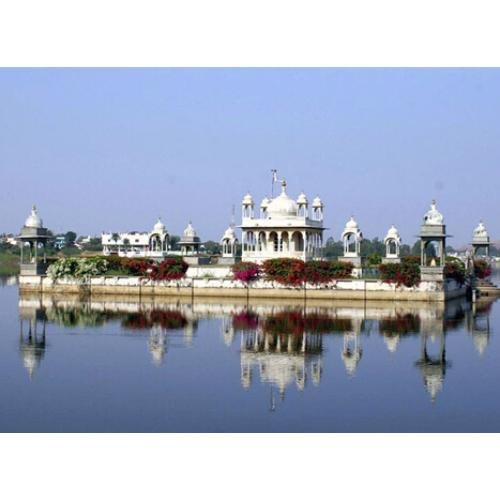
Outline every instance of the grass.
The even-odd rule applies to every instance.
[[[10,276],[19,274],[19,257],[20,256],[6,252],[4,253],[0,253],[0,276]]]

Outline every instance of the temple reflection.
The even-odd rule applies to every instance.
[[[119,297],[114,300],[100,298],[84,301],[74,298],[37,296],[31,297],[21,296],[19,303],[20,331],[20,351],[23,364],[31,380],[44,357],[46,346],[46,328],[55,325],[70,328],[100,329],[106,323],[117,323],[119,335],[144,338],[152,365],[160,368],[168,358],[169,351],[195,345],[200,320],[211,319],[218,321],[221,342],[233,353],[239,356],[241,385],[245,390],[258,385],[268,386],[271,392],[271,408],[275,408],[274,392],[283,399],[289,390],[304,391],[307,387],[320,385],[337,359],[349,379],[357,374],[365,359],[370,359],[372,340],[368,341],[371,332],[378,332],[391,356],[399,355],[400,344],[411,337],[419,355],[413,354],[406,365],[416,367],[431,401],[435,402],[445,386],[445,378],[453,362],[447,358],[446,346],[450,332],[469,332],[475,349],[481,357],[486,352],[491,332],[489,318],[491,302],[483,299],[473,304],[463,301],[444,304],[358,303],[321,303],[293,304],[269,301],[259,303],[220,301],[195,302],[188,300],[140,301]],[[325,352],[332,352],[325,366]],[[105,335],[110,329],[103,329],[99,332]]]

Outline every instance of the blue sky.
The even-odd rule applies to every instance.
[[[500,239],[498,204],[500,149],[500,71],[495,69],[65,69],[0,69],[0,176],[4,188],[0,192],[0,232],[17,232],[34,202],[48,227],[56,231],[72,229],[81,234],[123,230],[148,230],[160,214],[172,234],[179,234],[190,218],[203,239],[218,239],[229,222],[233,204],[239,219],[241,198],[249,190],[258,202],[270,192],[270,169],[275,168],[287,179],[290,195],[297,196],[302,189],[311,198],[319,194],[324,201],[328,234],[338,238],[349,215],[355,215],[366,237],[383,237],[391,222],[397,225],[405,241],[411,243],[432,198],[436,197],[456,246],[465,243],[480,218],[484,218],[493,238]]]

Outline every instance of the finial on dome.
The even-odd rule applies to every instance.
[[[283,178],[281,181],[282,193],[286,193],[286,188],[287,184],[285,179]]]

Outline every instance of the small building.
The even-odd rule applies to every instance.
[[[235,233],[233,224],[230,224],[224,233],[220,241],[221,247],[221,256],[219,259],[219,263],[224,264],[232,264],[236,262],[238,242],[238,240]]]
[[[446,238],[450,236],[446,234],[446,228],[443,215],[437,209],[436,201],[433,200],[429,211],[424,216],[420,231],[421,249],[421,271],[422,281],[444,281],[444,268],[446,256]]]
[[[184,260],[190,265],[198,265],[210,263],[210,258],[207,256],[202,254],[200,250],[202,245],[201,240],[192,224],[190,220],[188,224],[183,232],[183,236],[179,242],[180,253]]]
[[[253,197],[249,194],[245,195],[242,202],[242,222],[239,226],[242,230],[242,260],[260,263],[266,259],[277,258],[297,258],[304,261],[321,258],[323,245],[323,219],[324,205],[319,197],[314,199],[310,211],[308,200],[304,193],[300,194],[296,201],[286,193],[287,181],[281,180],[281,193],[272,199],[264,198],[261,203],[259,215],[255,216]]]
[[[20,260],[20,275],[44,275],[47,269],[46,250],[47,243],[50,239],[50,235],[47,229],[43,225],[43,221],[38,215],[36,207],[33,206],[30,214],[27,218],[22,229],[18,239],[20,246],[21,253]]]
[[[389,263],[393,262],[395,263],[400,261],[400,249],[402,240],[399,233],[397,229],[394,225],[391,225],[384,239],[384,243],[386,248],[386,255],[382,262]]]
[[[362,264],[361,251],[361,243],[363,239],[363,235],[356,220],[351,216],[344,229],[341,235],[341,238],[343,242],[344,252],[343,257],[339,257],[339,261],[346,262],[351,262],[354,266],[354,275],[361,275]]]
[[[474,229],[473,234],[472,242],[471,243],[473,251],[473,256],[479,256],[482,252],[485,257],[489,257],[490,238],[485,226],[482,220],[481,220],[476,228]]]
[[[165,226],[159,217],[151,232],[137,232],[137,231],[117,233],[102,233],[101,238],[104,255],[117,255],[121,257],[153,257],[161,258],[166,256],[169,250],[169,234]]]

